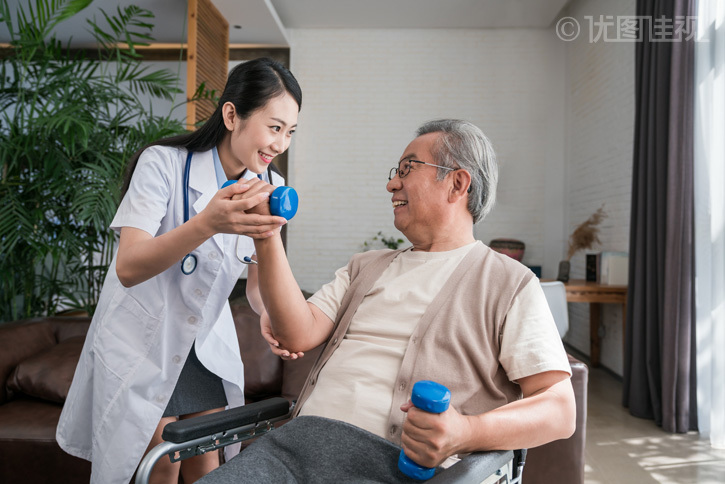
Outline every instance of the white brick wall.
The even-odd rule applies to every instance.
[[[385,190],[386,177],[421,122],[438,117],[460,117],[478,124],[494,143],[501,165],[497,207],[476,229],[476,237],[487,243],[494,237],[515,237],[527,243],[524,263],[544,266],[544,277],[555,277],[557,264],[565,253],[567,236],[603,203],[608,214],[601,229],[601,250],[628,251],[634,109],[634,43],[589,43],[588,17],[635,15],[635,0],[577,0],[561,14],[577,18],[583,30],[578,40],[565,43],[556,37],[554,29],[528,30],[370,30],[290,29],[292,70],[302,85],[304,97],[298,132],[291,148],[289,182],[301,195],[300,211],[288,228],[288,250],[293,270],[302,288],[312,292],[331,279],[333,272],[378,231],[400,237],[393,226],[389,195]],[[603,316],[602,365],[622,374],[622,308],[604,304]],[[570,304],[571,328],[566,341],[588,355],[589,349],[588,304]],[[579,253],[572,259],[572,277],[584,278],[584,253]]]
[[[293,270],[302,288],[312,292],[331,279],[335,269],[345,264],[366,240],[381,230],[387,235],[401,235],[393,228],[390,195],[385,190],[388,170],[394,166],[420,123],[438,117],[466,118],[481,127],[496,147],[501,166],[497,207],[476,229],[476,237],[487,243],[494,237],[515,237],[527,243],[524,263],[544,265],[545,274],[553,278],[561,253],[564,199],[565,47],[552,30],[358,30],[292,29],[290,33],[292,70],[303,87],[303,105],[296,137],[290,153],[290,184],[300,192],[300,210],[288,229],[288,251]]]
[[[635,15],[635,0],[575,0],[561,15],[577,18],[583,31],[575,42],[563,42],[556,37],[554,29],[524,30],[290,30],[292,69],[303,87],[303,103],[298,132],[291,148],[289,182],[301,195],[300,211],[288,228],[288,250],[294,272],[303,290],[315,291],[380,229],[388,236],[402,236],[393,228],[389,194],[385,190],[386,177],[421,122],[438,117],[466,118],[481,127],[495,145],[501,166],[497,205],[487,219],[477,226],[475,236],[487,243],[494,237],[514,237],[527,243],[524,263],[544,266],[544,277],[555,278],[558,261],[564,256],[567,236],[603,203],[609,216],[602,225],[600,250],[628,251],[634,109],[634,43],[589,43],[589,17]],[[603,305],[602,365],[622,374],[622,310],[615,305]],[[588,304],[569,304],[571,326],[565,341],[585,353],[589,353]],[[584,253],[579,253],[572,259],[572,277],[584,278]],[[160,101],[153,109],[161,113],[171,106]],[[183,119],[185,109],[175,112]],[[185,64],[180,71],[183,84]]]
[[[594,250],[628,251],[631,195],[634,116],[635,43],[589,42],[590,27],[589,16],[596,22],[603,16],[624,16],[635,15],[635,0],[579,0],[572,3],[562,15],[573,17],[580,23],[582,30],[578,40],[566,44],[566,101],[567,105],[566,140],[566,237],[604,203],[608,217],[603,221],[600,234],[601,246]],[[604,304],[602,314],[605,335],[601,342],[601,364],[622,375],[622,310],[619,305]],[[589,309],[587,304],[569,303],[570,329],[565,341],[585,353],[589,354]],[[572,278],[585,278],[585,253],[577,253],[572,260]]]

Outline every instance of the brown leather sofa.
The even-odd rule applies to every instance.
[[[87,318],[64,318],[35,319],[0,325],[0,483],[41,483],[62,481],[67,484],[88,483],[90,474],[90,463],[63,453],[55,440],[55,431],[62,405],[67,393],[89,323]],[[283,361],[272,354],[259,333],[258,319],[244,303],[237,303],[232,306],[245,368],[245,396],[249,402],[277,396],[295,400],[318,351],[309,352],[301,361]],[[577,431],[570,439],[557,441],[529,451],[524,476],[526,484],[555,482],[576,484],[584,482],[584,453],[588,368],[582,363],[570,357],[574,374],[573,381],[577,399]]]
[[[88,318],[42,318],[0,325],[0,482],[5,483],[41,484],[54,482],[79,483],[88,483],[90,475],[90,463],[67,454],[60,449],[55,439],[55,432],[62,406],[68,391],[89,324]]]

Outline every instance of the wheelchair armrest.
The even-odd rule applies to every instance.
[[[166,442],[180,443],[245,425],[285,416],[291,411],[289,401],[281,397],[276,397],[215,413],[202,416],[191,419],[181,420],[167,424],[163,429],[162,437]]]
[[[485,477],[493,474],[511,460],[514,456],[514,451],[498,451],[476,452],[464,457],[461,461],[442,471],[438,472],[427,482],[431,484],[439,483],[474,484],[479,484]]]

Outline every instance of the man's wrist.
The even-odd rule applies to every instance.
[[[259,238],[253,239],[256,251],[259,259],[259,253],[266,251],[274,250],[274,246],[279,243],[281,243],[281,229],[275,229],[273,235],[269,237]]]
[[[488,450],[483,440],[485,423],[485,414],[479,415],[461,415],[463,420],[460,438],[460,447],[457,449],[457,453],[470,453],[484,450]]]

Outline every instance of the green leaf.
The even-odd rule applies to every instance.
[[[92,0],[65,0],[65,5],[61,6],[58,12],[55,17],[53,26],[58,23],[72,17],[87,7],[91,4]]]

